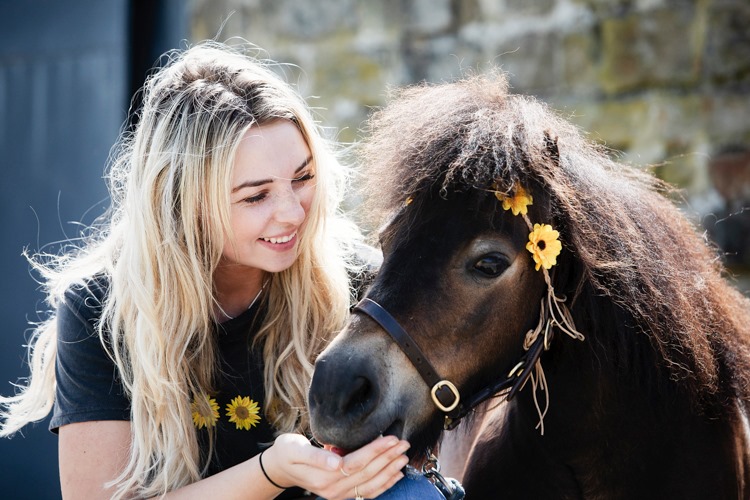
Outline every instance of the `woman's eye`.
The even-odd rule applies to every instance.
[[[509,267],[509,263],[506,257],[498,253],[491,253],[483,256],[476,261],[473,266],[473,269],[482,275],[489,277],[495,277],[500,275]]]
[[[314,178],[315,176],[312,172],[308,172],[297,178],[293,179],[293,181],[291,182],[298,183],[303,183],[310,180]]]
[[[242,201],[247,204],[255,204],[261,202],[266,197],[266,193],[262,193],[257,195],[245,198]]]

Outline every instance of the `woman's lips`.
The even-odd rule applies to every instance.
[[[259,238],[259,242],[268,248],[277,251],[285,251],[293,248],[297,240],[297,231],[285,236],[267,237]]]

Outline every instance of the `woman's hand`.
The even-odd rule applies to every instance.
[[[380,437],[369,444],[342,457],[331,451],[313,446],[304,436],[297,434],[283,434],[277,438],[273,446],[263,454],[263,464],[268,475],[273,481],[282,486],[299,486],[329,500],[340,500],[357,497],[374,498],[388,489],[404,476],[401,470],[409,461],[405,454],[409,447],[409,442],[399,440],[393,436]]]

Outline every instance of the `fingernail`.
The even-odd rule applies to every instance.
[[[340,458],[335,456],[329,456],[327,459],[327,463],[328,467],[332,470],[335,470],[339,468],[340,464]]]
[[[394,436],[388,436],[384,439],[386,439],[386,444],[389,446],[393,446],[397,444],[399,440]]]

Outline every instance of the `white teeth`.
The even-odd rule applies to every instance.
[[[273,244],[278,244],[285,243],[289,241],[295,237],[297,233],[296,232],[296,231],[290,235],[278,238],[261,238],[264,240],[269,242]]]

